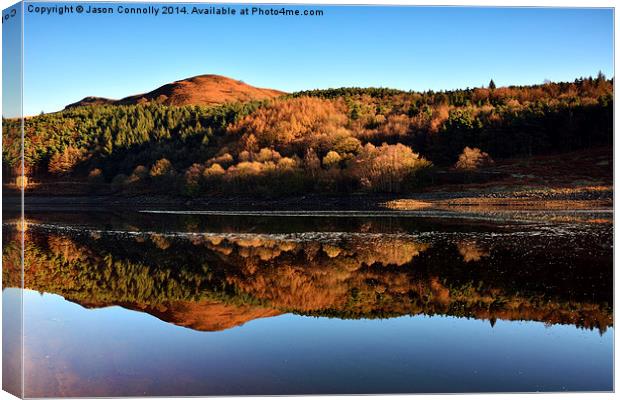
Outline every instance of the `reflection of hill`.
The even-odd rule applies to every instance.
[[[277,316],[283,313],[274,309],[251,305],[236,305],[210,300],[201,300],[199,301],[174,301],[170,303],[153,305],[126,303],[115,304],[125,308],[148,313],[164,321],[180,326],[202,331],[219,331],[229,329],[238,326],[255,319]],[[106,307],[110,304],[93,304],[81,303],[81,305],[90,308]]]
[[[293,236],[258,234],[199,234],[178,238],[162,235],[113,236],[105,234],[81,234],[71,237],[32,228],[27,232],[25,284],[28,288],[57,294],[88,307],[115,305],[146,312],[175,324],[201,330],[220,330],[243,324],[252,319],[273,316],[284,312],[344,318],[370,318],[420,314],[464,316],[493,321],[497,319],[541,321],[552,324],[559,323],[604,330],[612,324],[611,249],[596,244],[554,237],[517,239],[509,237],[486,240],[471,238],[450,240],[428,236],[423,241],[414,237],[383,234]],[[4,240],[5,284],[17,285],[18,246]]]

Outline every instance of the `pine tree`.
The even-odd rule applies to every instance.
[[[104,153],[109,154],[113,152],[114,147],[112,134],[109,128],[106,127],[106,128],[103,135],[103,149]]]

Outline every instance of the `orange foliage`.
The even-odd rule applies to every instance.
[[[260,147],[274,147],[278,150],[290,152],[294,144],[302,144],[308,148],[316,148],[333,143],[335,139],[352,135],[345,127],[348,119],[343,106],[337,102],[309,97],[301,97],[287,100],[276,100],[233,125],[228,128],[229,134],[240,134],[241,138],[239,142],[242,146],[239,150],[245,150],[252,151],[255,143]]]
[[[48,167],[48,172],[55,174],[62,174],[70,172],[80,161],[84,160],[84,150],[76,148],[69,146],[63,151],[59,153],[55,153],[51,158]]]
[[[465,147],[457,162],[455,166],[457,169],[470,170],[475,170],[479,168],[491,165],[494,163],[491,157],[486,152],[482,152],[480,149],[476,148]]]
[[[353,162],[351,174],[361,181],[362,186],[374,191],[397,192],[403,189],[404,184],[417,172],[428,167],[432,164],[412,151],[410,147],[401,144],[391,145],[384,144],[378,148],[370,144],[365,145],[360,154]]]

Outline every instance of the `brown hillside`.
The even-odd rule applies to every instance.
[[[89,96],[75,103],[70,104],[65,107],[67,109],[82,106],[89,106],[102,105],[113,104],[117,101],[114,100],[100,97]]]
[[[277,90],[258,88],[227,77],[216,75],[201,75],[164,85],[150,92],[126,97],[120,100],[114,100],[97,97],[87,97],[80,101],[69,105],[65,108],[70,108],[82,106],[106,104],[121,105],[148,104],[153,102],[170,106],[197,105],[215,105],[230,102],[239,102],[268,99],[277,97],[286,93]]]

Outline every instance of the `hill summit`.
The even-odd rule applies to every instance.
[[[69,105],[65,109],[91,105],[129,105],[155,103],[171,106],[198,105],[216,105],[231,102],[240,102],[275,98],[286,93],[272,89],[257,88],[241,81],[218,75],[200,75],[167,84],[147,93],[129,96],[119,100],[90,96]]]

